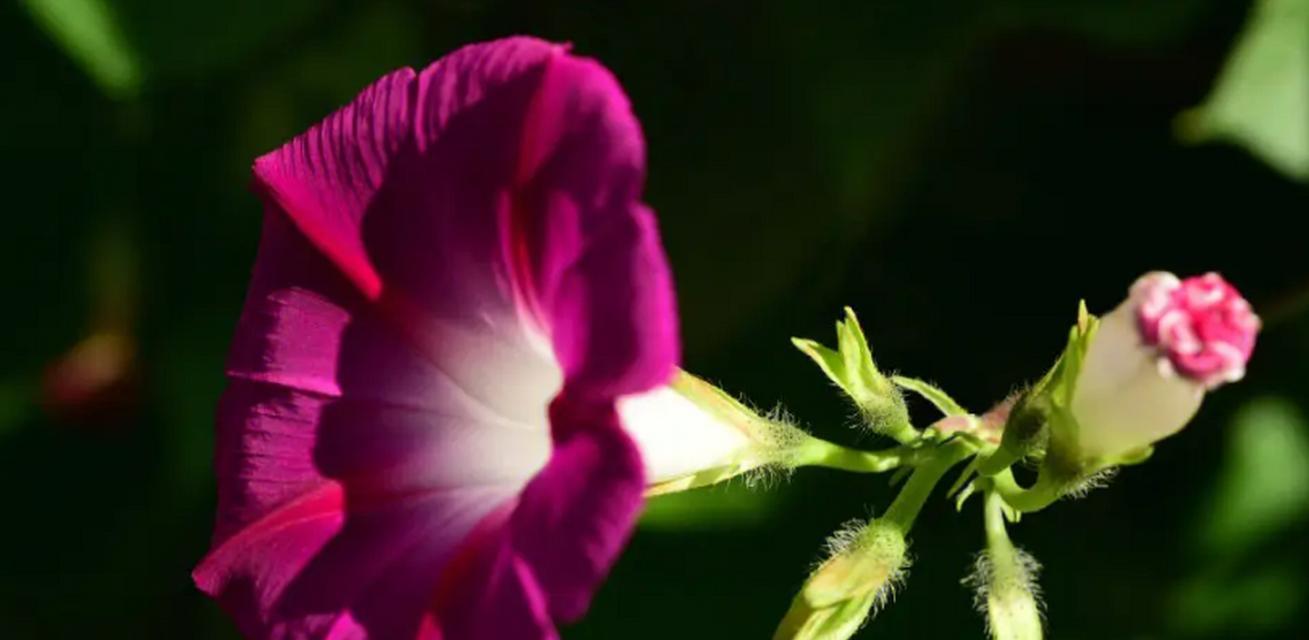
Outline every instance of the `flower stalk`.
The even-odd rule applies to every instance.
[[[974,453],[973,447],[963,440],[954,440],[935,449],[935,454],[916,468],[881,519],[896,526],[906,533],[911,529],[917,516],[941,478],[954,466]]]
[[[792,461],[795,467],[814,466],[858,473],[879,473],[894,470],[903,466],[912,466],[922,459],[922,449],[908,446],[896,447],[879,451],[866,451],[849,448],[819,439],[815,438],[808,441],[796,454]]]
[[[1011,469],[1007,468],[990,478],[994,494],[1002,498],[1009,507],[1021,513],[1030,513],[1044,509],[1063,497],[1073,483],[1056,479],[1054,473],[1044,472],[1039,474],[1035,483],[1029,487],[1021,487],[1015,479]]]

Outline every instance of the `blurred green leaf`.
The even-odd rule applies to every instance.
[[[1057,3],[1040,0],[1002,0],[987,4],[992,22],[1001,28],[1016,29],[1049,29],[1067,31],[1120,46],[1152,46],[1163,40],[1178,38],[1194,27],[1209,8],[1204,2],[1178,2],[1174,0],[1066,0]]]
[[[1173,625],[1181,634],[1189,636],[1228,633],[1222,637],[1248,637],[1282,631],[1299,609],[1305,594],[1303,582],[1295,570],[1287,566],[1276,566],[1235,576],[1212,574],[1187,582],[1176,594],[1172,609]]]
[[[276,2],[261,0],[194,0],[186,2],[171,0],[118,0],[125,30],[140,52],[142,64],[151,78],[198,77],[229,69],[251,59],[258,59],[265,63],[271,58],[295,51],[299,45],[296,32],[331,8],[328,3],[317,0],[283,0]]]
[[[22,0],[35,21],[60,47],[85,70],[107,95],[119,98],[129,97],[136,93],[143,79],[138,54],[122,30],[119,15],[103,0]]]
[[[11,378],[4,380],[0,380],[0,436],[17,426],[22,419],[27,416],[32,406],[31,402],[32,392],[31,386],[18,379]]]
[[[426,62],[421,42],[421,19],[411,8],[388,2],[379,2],[359,8],[329,31],[317,34],[313,41],[305,44],[296,55],[266,67],[263,74],[247,88],[238,107],[239,135],[233,148],[234,155],[227,164],[241,173],[230,178],[233,182],[244,179],[249,160],[267,151],[354,97],[361,89],[386,72],[408,65],[422,69]]]
[[[181,495],[196,495],[208,489],[210,460],[213,443],[213,410],[223,389],[224,379],[222,375],[225,350],[225,336],[231,331],[232,318],[210,314],[176,318],[167,332],[160,337],[160,349],[152,358],[158,374],[152,380],[152,393],[161,415],[170,428],[165,431],[165,445],[168,449],[168,476],[173,480],[169,490]]]
[[[1244,405],[1233,420],[1215,494],[1202,511],[1193,532],[1200,546],[1192,555],[1193,572],[1172,594],[1170,613],[1172,627],[1185,636],[1230,637],[1234,632],[1245,638],[1283,632],[1305,599],[1305,587],[1296,570],[1298,547],[1272,547],[1277,535],[1286,533],[1309,509],[1309,425],[1291,402],[1275,398],[1261,398]]]
[[[1218,487],[1211,506],[1204,515],[1200,538],[1207,553],[1237,554],[1265,542],[1284,528],[1309,512],[1309,426],[1294,405],[1286,401],[1267,398],[1251,402],[1238,413],[1231,429],[1226,460],[1220,474]]]
[[[1281,172],[1303,181],[1309,181],[1309,0],[1261,0],[1235,46],[1211,93],[1203,105],[1183,113],[1178,120],[1179,135],[1185,140],[1193,142],[1224,140],[1240,144]]]
[[[202,76],[227,68],[259,54],[280,52],[294,31],[325,11],[324,3],[307,0],[268,3],[261,0],[243,0],[176,2],[169,0],[22,0],[35,20],[112,98],[131,98],[147,80],[170,77]]]
[[[640,521],[641,529],[676,531],[744,528],[757,525],[767,520],[776,510],[781,498],[779,494],[758,488],[752,489],[738,483],[663,495],[650,500]]]

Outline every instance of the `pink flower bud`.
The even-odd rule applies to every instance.
[[[1084,457],[1115,456],[1138,450],[1181,429],[1196,412],[1205,392],[1242,377],[1261,323],[1246,300],[1216,272],[1183,280],[1168,272],[1152,272],[1140,278],[1132,285],[1128,299],[1112,312],[1103,317],[1087,351],[1073,392],[1072,411],[1078,423],[1077,443]]]
[[[1169,273],[1152,273],[1138,280],[1133,287],[1133,297],[1141,299],[1136,308],[1136,315],[1143,342],[1158,351],[1178,374],[1201,383],[1208,389],[1241,379],[1253,349],[1260,322],[1245,299],[1217,273],[1210,273],[1180,281]]]

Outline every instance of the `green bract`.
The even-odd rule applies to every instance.
[[[812,359],[823,371],[853,402],[871,427],[901,442],[910,442],[917,436],[909,420],[904,400],[896,386],[876,366],[871,355],[871,351],[854,311],[846,306],[845,320],[836,322],[838,350],[830,349],[813,340],[793,338],[793,344]]]

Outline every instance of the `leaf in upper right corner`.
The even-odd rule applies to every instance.
[[[1177,120],[1178,136],[1188,142],[1227,141],[1241,145],[1277,170],[1301,182],[1309,182],[1309,0],[1261,0],[1256,5],[1247,24],[1230,54],[1211,92],[1202,105],[1182,113]]]

